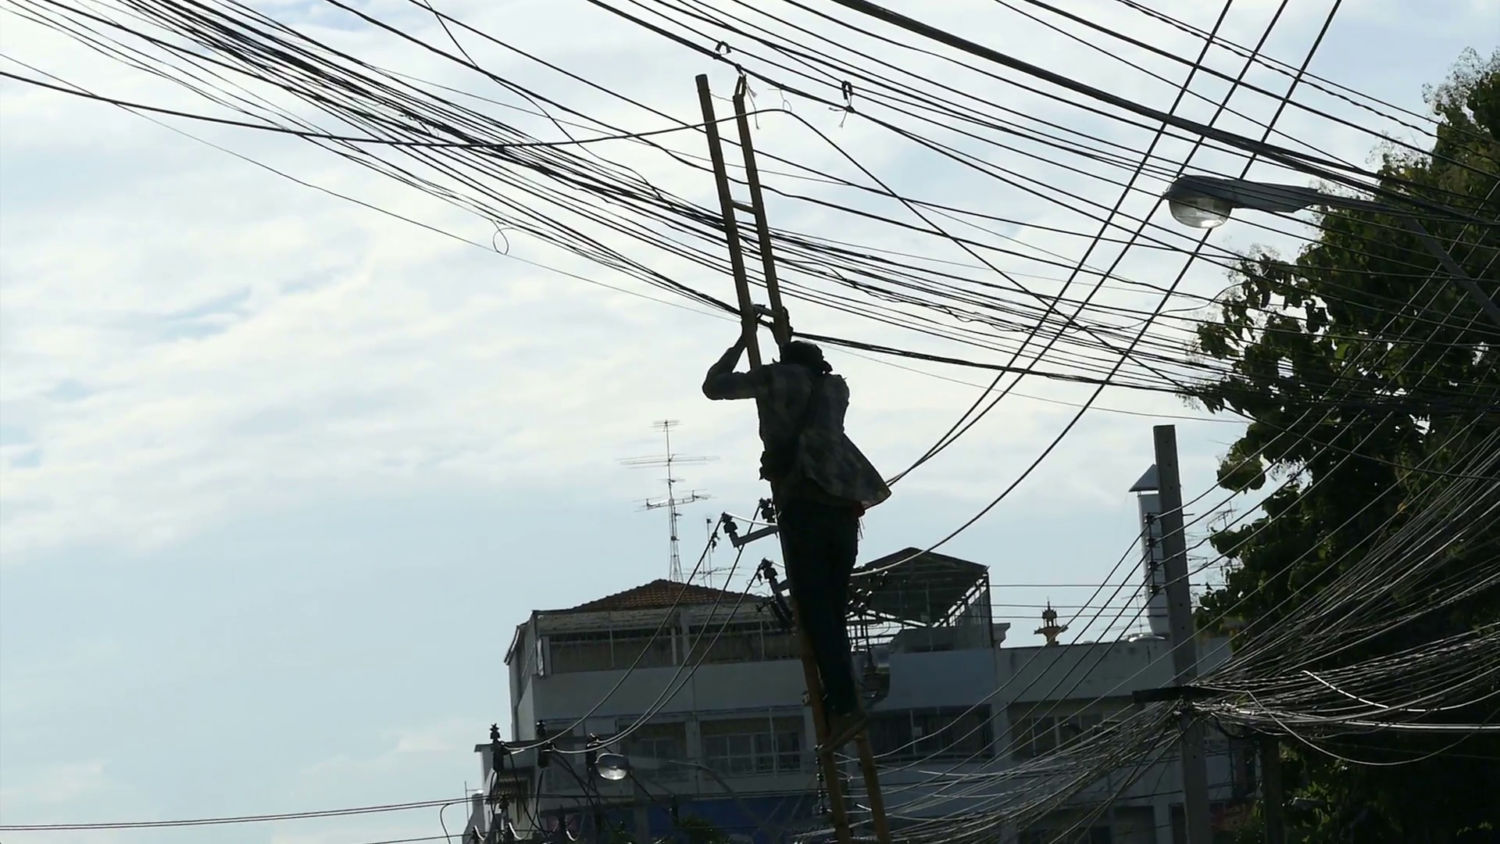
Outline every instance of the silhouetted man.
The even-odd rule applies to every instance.
[[[764,446],[760,475],[772,484],[778,511],[778,523],[791,591],[818,665],[830,727],[830,747],[841,747],[864,725],[853,672],[846,617],[850,579],[857,556],[860,520],[866,510],[890,497],[890,491],[879,473],[843,432],[850,392],[844,378],[833,374],[817,345],[795,340],[782,347],[780,361],[737,373],[733,370],[747,345],[743,337],[709,369],[702,388],[709,400],[755,399],[759,416],[759,433]]]

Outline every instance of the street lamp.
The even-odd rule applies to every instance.
[[[1302,186],[1270,184],[1243,180],[1204,176],[1182,176],[1172,183],[1164,194],[1173,217],[1183,225],[1200,229],[1212,229],[1226,223],[1234,209],[1241,208],[1279,214],[1291,213],[1318,205],[1383,213],[1400,218],[1413,233],[1496,324],[1500,327],[1500,306],[1488,297],[1414,215],[1404,209],[1381,202],[1341,196]]]
[[[622,781],[631,773],[632,766],[629,758],[621,754],[613,753],[603,753],[596,759],[595,768],[597,775],[602,779],[613,782]]]

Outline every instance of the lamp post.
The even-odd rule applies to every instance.
[[[1447,251],[1425,228],[1417,217],[1404,209],[1386,203],[1336,195],[1303,186],[1269,184],[1243,180],[1204,176],[1183,176],[1173,182],[1163,196],[1168,201],[1171,214],[1180,223],[1192,228],[1213,229],[1225,223],[1235,209],[1240,208],[1280,214],[1291,213],[1318,205],[1382,213],[1398,217],[1496,324],[1500,327],[1500,306],[1488,297]]]

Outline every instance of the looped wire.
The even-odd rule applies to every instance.
[[[499,254],[508,256],[511,248],[511,243],[508,237],[505,233],[505,228],[500,221],[492,219],[491,222],[495,227],[495,231],[491,238],[492,248]],[[496,238],[503,239],[505,244],[503,251],[496,242]]]
[[[748,85],[748,77],[741,68],[740,75],[737,81],[735,91],[735,98],[748,97],[750,104],[754,123],[756,130],[760,129],[758,110],[755,108],[756,94],[752,88]],[[738,65],[735,66],[739,69]]]
[[[721,40],[715,43],[714,51],[716,55],[722,59],[734,51],[727,41]],[[738,75],[739,81],[738,85],[743,83],[747,75],[742,65],[737,62],[729,61],[728,63],[733,67]],[[732,99],[715,95],[714,99],[727,102]],[[738,87],[735,93],[739,93]]]
[[[847,119],[848,114],[854,111],[853,101],[854,95],[854,89],[851,82],[846,80],[841,83],[840,90],[845,102],[842,108],[838,107],[833,107],[829,109],[832,111],[843,111],[839,126],[843,128]]]

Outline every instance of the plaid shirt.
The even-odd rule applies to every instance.
[[[796,488],[801,481],[810,480],[831,497],[869,508],[882,502],[892,494],[880,474],[844,433],[844,420],[851,394],[844,378],[831,374],[820,379],[824,392],[824,401],[801,435],[790,473],[774,483],[777,493]],[[792,437],[806,410],[814,375],[802,366],[776,363],[761,366],[742,373],[733,371],[740,353],[737,347],[727,353],[709,369],[702,388],[706,397],[713,400],[754,399],[758,408],[760,440],[769,448]]]

